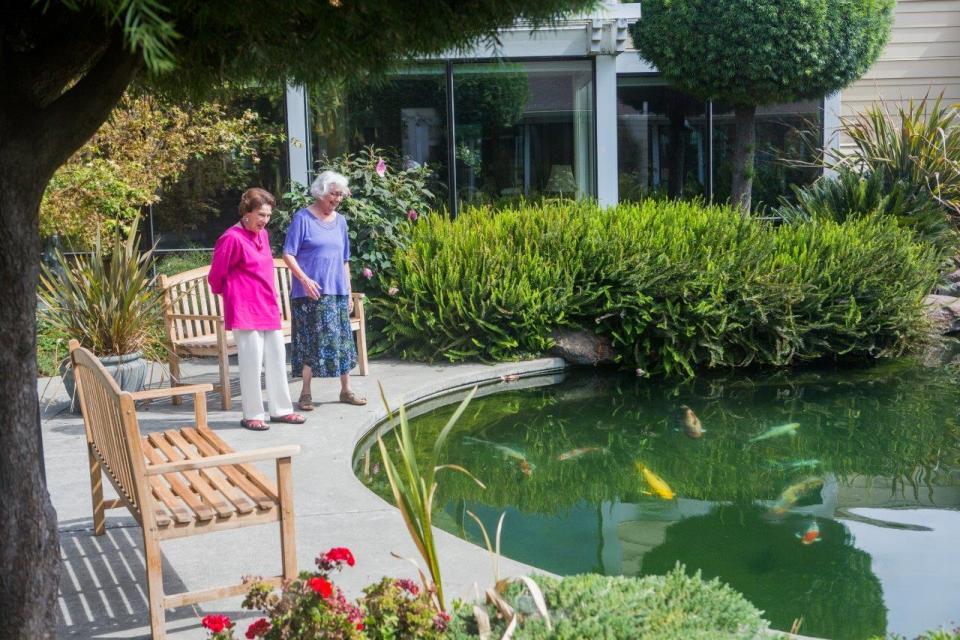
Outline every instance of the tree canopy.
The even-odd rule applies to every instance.
[[[894,0],[683,0],[644,0],[642,19],[632,26],[632,35],[640,56],[655,65],[664,78],[677,87],[702,100],[715,100],[732,104],[739,113],[734,176],[734,200],[749,205],[752,170],[753,115],[756,106],[821,97],[843,88],[863,75],[879,56],[889,35],[893,17]]]

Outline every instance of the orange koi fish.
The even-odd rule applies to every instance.
[[[820,531],[816,521],[811,521],[807,529],[803,534],[797,532],[796,537],[800,539],[802,544],[809,545],[821,541]]]
[[[691,408],[685,405],[681,405],[681,422],[683,425],[686,435],[691,438],[698,438],[702,436],[703,432],[702,426],[699,419]]]

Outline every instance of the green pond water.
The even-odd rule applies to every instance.
[[[480,544],[480,529],[465,511],[475,512],[493,535],[500,513],[505,513],[501,549],[506,556],[561,575],[589,572],[638,576],[665,573],[678,562],[731,585],[762,610],[775,629],[787,629],[802,616],[801,633],[827,638],[860,639],[887,633],[914,636],[924,630],[960,624],[960,392],[957,374],[901,360],[870,368],[709,376],[679,385],[609,373],[579,372],[522,379],[483,387],[451,433],[440,461],[463,465],[487,485],[482,490],[460,473],[441,473],[435,525]],[[417,447],[424,457],[456,406],[456,395],[411,409]],[[368,439],[355,452],[356,475],[377,494],[392,499],[375,444]],[[702,437],[690,438],[680,407],[689,406],[702,423]],[[778,435],[756,440],[773,427],[793,424]]]

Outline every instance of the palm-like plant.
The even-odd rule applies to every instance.
[[[442,582],[432,528],[432,515],[434,498],[437,490],[436,472],[446,469],[458,471],[473,479],[481,487],[485,486],[464,468],[453,464],[438,464],[439,455],[451,430],[477,391],[477,386],[470,391],[450,418],[435,440],[430,458],[422,466],[418,463],[413,438],[403,404],[399,409],[399,427],[394,421],[394,411],[390,408],[381,385],[380,390],[397,443],[399,465],[395,464],[382,438],[378,436],[378,444],[396,505],[399,509],[413,541],[427,565],[435,590],[438,609],[445,610]],[[425,584],[425,588],[431,589],[431,585]]]
[[[150,267],[153,250],[140,252],[136,219],[126,237],[117,229],[109,246],[97,240],[92,254],[70,261],[58,250],[52,266],[42,265],[38,294],[41,302],[38,312],[39,318],[80,341],[81,345],[100,356],[124,355],[140,351],[148,359],[162,360],[162,344],[160,318],[162,306],[162,293],[152,285]]]

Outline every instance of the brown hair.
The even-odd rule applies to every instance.
[[[241,216],[257,210],[264,205],[275,206],[276,201],[273,195],[264,189],[255,187],[247,189],[242,195],[239,206],[239,211]]]

